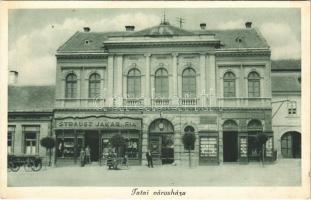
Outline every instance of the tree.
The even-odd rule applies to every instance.
[[[110,142],[112,146],[116,148],[117,152],[117,157],[121,156],[120,155],[120,152],[121,148],[125,146],[126,145],[126,141],[124,137],[120,134],[115,134],[115,135],[111,137]]]
[[[45,147],[47,152],[49,151],[49,166],[51,166],[51,164],[52,150],[55,146],[55,139],[52,137],[49,136],[42,138],[40,141],[41,146]]]
[[[189,160],[189,167],[191,167],[191,160],[190,151],[194,149],[194,146],[196,138],[194,133],[190,132],[189,133],[185,133],[182,138],[183,144],[185,149],[188,150]]]
[[[262,158],[261,157],[262,163],[264,166],[264,157],[265,143],[266,143],[268,139],[267,135],[263,133],[259,133],[257,136],[257,141],[261,150],[261,154]]]

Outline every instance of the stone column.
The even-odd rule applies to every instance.
[[[215,55],[213,54],[209,54],[209,67],[210,79],[209,86],[208,90],[210,98],[210,104],[212,107],[217,105],[218,88],[217,90],[216,86],[216,82],[217,78],[215,59]]]
[[[123,78],[123,69],[122,71],[123,65],[123,55],[119,55],[117,56],[116,57],[116,61],[115,74],[114,79],[115,77],[114,84],[114,91],[115,91],[114,95],[116,106],[122,106],[122,100],[123,102],[122,93],[123,82],[122,84]],[[109,80],[109,77],[108,78]]]
[[[107,98],[106,100],[107,104],[105,105],[109,106],[113,106],[113,96],[114,94],[113,89],[114,91],[113,82],[113,69],[114,57],[113,55],[109,55],[108,58],[108,65],[107,78],[108,82],[107,87]]]
[[[148,53],[144,55],[145,57],[145,63],[146,67],[145,76],[145,104],[146,106],[150,106],[151,100],[151,92],[150,81],[151,83],[150,78],[150,58],[151,54]]]
[[[171,103],[174,105],[178,105],[178,88],[179,90],[178,85],[178,62],[177,64],[178,53],[174,53],[172,54],[173,60],[172,72],[173,78],[173,90],[172,92],[173,96],[173,100],[175,100]]]
[[[200,56],[200,87],[201,85],[200,89],[199,94],[201,98],[201,106],[203,106],[203,108],[206,104],[206,82],[205,84],[206,80],[206,69],[205,71],[206,67],[205,65],[206,61],[206,54],[203,54],[203,52]]]

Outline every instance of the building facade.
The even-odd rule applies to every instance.
[[[55,159],[56,165],[78,164],[81,148],[90,147],[92,162],[103,163],[103,156],[109,147],[110,138],[116,134],[121,134],[128,142],[123,150],[132,165],[141,165],[145,163],[145,154],[150,148],[155,164],[188,164],[188,152],[183,145],[182,138],[185,133],[193,133],[196,138],[195,144],[191,151],[192,164],[199,165],[217,164],[225,162],[239,162],[246,163],[258,159],[259,152],[256,143],[256,134],[265,133],[268,137],[265,152],[266,160],[272,160],[275,142],[272,129],[271,78],[271,66],[269,46],[258,30],[252,27],[249,21],[245,28],[230,30],[207,30],[205,24],[200,24],[199,30],[193,31],[185,30],[171,25],[164,21],[160,25],[135,32],[135,26],[126,26],[126,31],[101,33],[93,32],[86,26],[83,32],[77,32],[57,50],[56,82],[50,133],[56,138]]]
[[[285,158],[301,158],[301,67],[300,60],[283,60],[279,61],[272,62],[272,114],[273,130],[275,138],[275,146],[278,153],[278,157]]]
[[[102,155],[112,135],[120,133],[128,140],[127,152],[130,162],[140,164],[146,159],[144,155],[149,147],[157,164],[187,163],[187,153],[182,142],[182,137],[185,132],[193,132],[197,139],[192,154],[195,163],[246,162],[257,156],[253,135],[263,132],[269,135],[266,153],[268,158],[272,156],[273,144],[273,136],[271,124],[271,80],[270,49],[258,31],[250,26],[239,30],[221,31],[206,30],[203,23],[200,31],[190,31],[181,29],[164,22],[157,26],[134,32],[134,26],[127,26],[126,32],[102,33],[92,33],[89,28],[75,34],[56,51],[57,66],[54,120],[54,130],[58,143],[57,162],[70,162],[79,158],[79,149],[84,146],[91,146],[92,160],[101,162]]]

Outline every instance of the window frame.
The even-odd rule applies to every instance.
[[[223,77],[223,95],[225,98],[236,97],[236,77],[234,73],[230,71],[229,71],[225,73]],[[228,83],[228,86],[225,85]]]
[[[9,125],[8,128],[8,136],[7,134],[8,139],[7,142],[9,143],[10,140],[11,144],[9,149],[8,146],[9,148],[9,144],[8,143],[7,146],[7,153],[9,154],[13,154],[14,152],[15,135],[15,132],[16,126]],[[9,135],[10,135],[10,139],[9,139]]]
[[[141,73],[139,69],[135,68],[129,70],[127,77],[127,97],[130,98],[140,98],[141,96]],[[132,73],[134,74],[131,74]],[[139,74],[136,74],[137,73]]]
[[[39,148],[40,130],[40,126],[34,125],[35,126],[28,125],[30,126],[26,125],[28,126],[23,126],[23,153],[26,155],[38,155],[39,153]],[[29,154],[27,151],[27,141],[30,141],[31,143],[31,151]],[[35,134],[35,139],[26,139],[27,135],[27,134],[31,134],[31,133]],[[35,149],[35,151],[33,153],[32,150],[34,147]],[[35,145],[33,145],[33,142],[35,142]]]
[[[168,71],[164,68],[160,68],[156,70],[155,75],[155,97],[158,98],[168,98],[169,94],[169,82]],[[159,86],[161,87],[158,87]]]
[[[196,73],[195,69],[191,68],[192,67],[187,67],[187,68],[183,70],[182,75],[182,97],[185,98],[196,98],[197,96],[197,92]],[[187,73],[189,74],[184,74]]]
[[[77,81],[78,83],[77,75],[74,73],[70,73],[66,76],[65,83],[65,98],[69,99],[76,98],[77,98]]]
[[[257,98],[261,96],[260,77],[259,73],[255,71],[253,71],[249,73],[248,76],[247,81],[248,79],[248,97],[253,98]]]
[[[94,73],[92,73],[89,77],[89,86],[88,90],[89,88],[88,94],[89,98],[94,98],[99,97],[100,93],[101,76],[96,72]]]

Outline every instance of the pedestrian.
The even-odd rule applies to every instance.
[[[91,163],[91,151],[89,146],[87,146],[85,150],[86,159],[86,163]]]
[[[85,164],[85,156],[86,154],[83,148],[81,148],[80,154],[80,158],[81,166],[82,168]]]
[[[148,164],[149,169],[150,167],[153,168],[152,154],[151,153],[149,148],[148,151],[146,153],[146,157]]]

